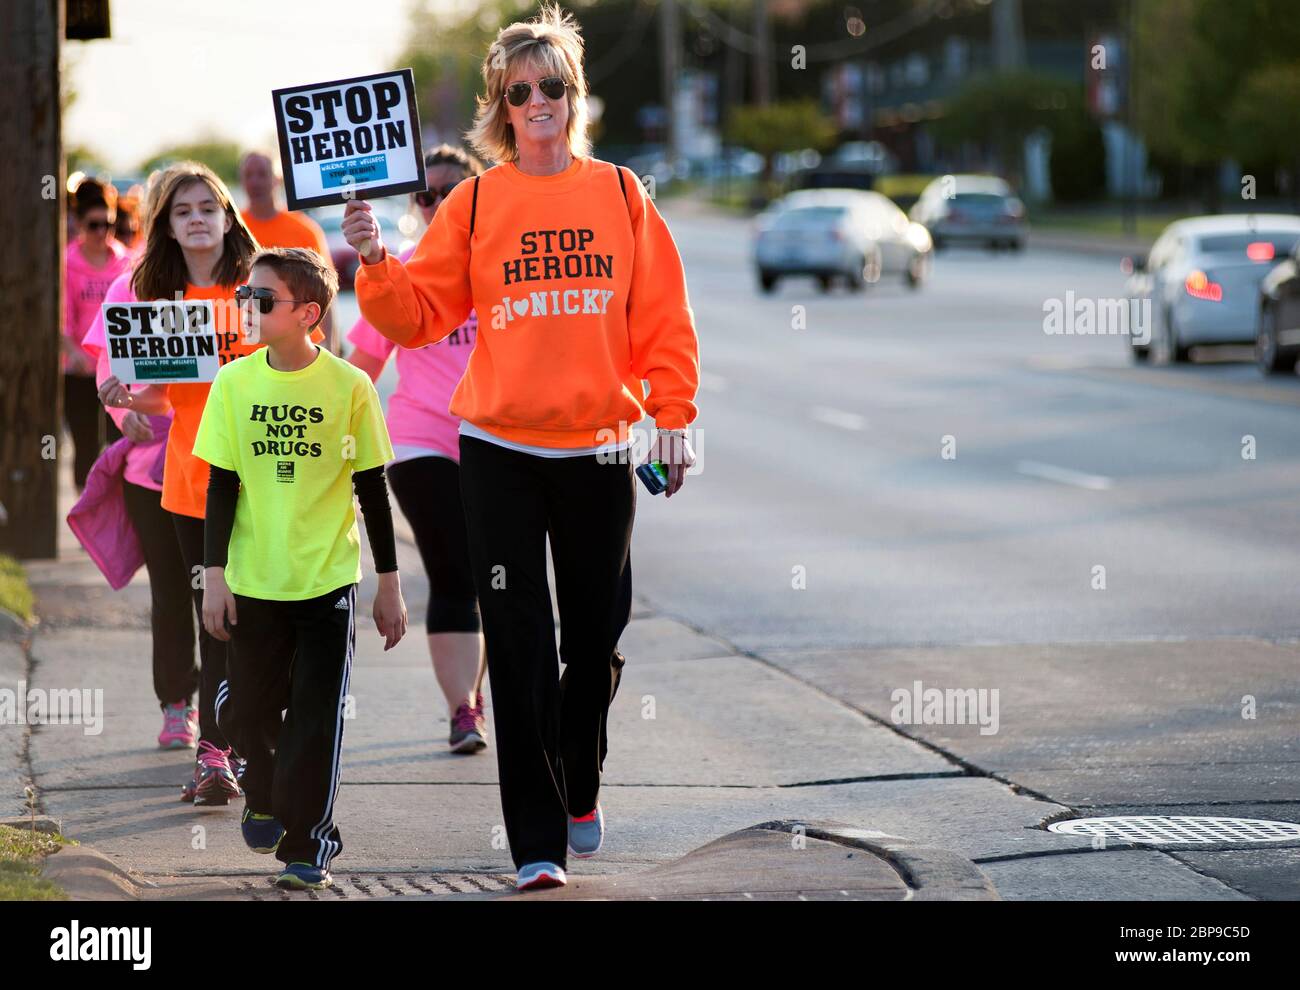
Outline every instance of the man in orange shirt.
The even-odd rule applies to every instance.
[[[277,160],[260,151],[251,151],[240,162],[240,180],[249,204],[240,215],[262,248],[306,248],[314,250],[332,267],[331,254],[324,230],[305,213],[284,211],[278,207],[276,192],[283,183]],[[325,335],[325,345],[333,353],[340,353],[334,327],[333,311],[329,310],[320,328]]]

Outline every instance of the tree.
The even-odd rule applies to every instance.
[[[993,150],[999,172],[1016,182],[1020,177],[1025,139],[1041,129],[1068,136],[1083,108],[1083,94],[1080,85],[1055,77],[1027,71],[984,74],[964,87],[959,95],[946,105],[944,116],[933,124],[933,133],[942,142],[952,144],[971,141],[989,145]]]
[[[764,156],[763,184],[765,196],[770,190],[774,156],[778,153],[812,148],[819,151],[830,148],[836,140],[837,130],[833,121],[823,114],[814,100],[795,100],[772,103],[764,106],[745,106],[734,109],[727,128],[728,142],[750,148]]]
[[[1287,168],[1290,172],[1293,202],[1300,208],[1300,147],[1296,137],[1300,132],[1300,62],[1288,65],[1274,65],[1256,71],[1242,83],[1232,114],[1234,132],[1233,143],[1242,161]]]
[[[165,167],[173,162],[185,160],[195,160],[208,166],[229,185],[238,182],[238,168],[240,160],[246,149],[236,142],[216,136],[206,136],[197,141],[166,147],[158,151],[140,165],[140,172],[146,175],[156,169]]]

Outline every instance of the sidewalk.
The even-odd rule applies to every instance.
[[[160,721],[150,684],[147,586],[142,577],[120,593],[112,593],[65,527],[58,560],[28,563],[42,618],[26,657],[18,644],[0,643],[0,687],[102,689],[104,712],[98,735],[82,725],[0,726],[1,818],[21,813],[23,781],[29,771],[39,793],[39,811],[84,845],[52,856],[45,869],[76,897],[166,899],[318,899],[370,897],[513,897],[513,869],[503,838],[494,749],[470,758],[446,753],[447,720],[418,619],[400,645],[385,655],[367,614],[374,581],[363,584],[353,685],[356,717],[347,725],[337,818],[346,847],[335,865],[336,889],[311,896],[278,892],[267,881],[276,864],[243,848],[237,825],[239,806],[200,810],[179,801],[180,785],[190,776],[192,752],[160,752],[154,742]],[[529,898],[997,899],[991,882],[963,855],[881,830],[862,789],[864,780],[961,775],[947,760],[768,666],[638,603],[620,647],[630,660],[610,718],[611,747],[602,798],[610,826],[599,858],[570,861],[570,887]],[[399,559],[410,613],[422,618],[425,587],[413,545],[399,537]]]

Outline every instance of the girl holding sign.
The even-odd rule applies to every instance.
[[[200,681],[200,668],[195,659],[195,624],[190,617],[191,577],[185,566],[171,514],[161,507],[163,458],[169,417],[152,419],[128,407],[110,406],[107,412],[132,444],[126,452],[122,489],[127,514],[140,544],[149,581],[151,601],[152,663],[154,688],[163,714],[163,727],[158,737],[159,746],[170,749],[195,748],[198,734],[198,710],[192,705]],[[111,375],[102,310],[96,312],[81,346],[95,359],[97,381],[101,386]],[[131,286],[130,270],[115,279],[104,296],[104,302],[136,302]],[[151,174],[142,205],[143,221],[147,222],[160,187],[172,171]]]
[[[221,364],[255,351],[261,344],[244,339],[234,290],[246,282],[257,244],[241,218],[224,183],[205,165],[188,161],[172,168],[158,189],[157,206],[148,220],[145,250],[132,276],[132,290],[138,300],[214,300]],[[100,397],[107,407],[129,408],[147,414],[173,413],[168,440],[160,505],[171,514],[188,573],[202,576],[208,464],[192,455],[194,441],[210,388],[210,382],[156,385],[132,392],[111,376],[100,386]],[[199,621],[200,665],[198,756],[192,780],[181,796],[197,805],[224,805],[242,793],[231,764],[231,750],[215,721],[215,700],[225,678],[225,646],[202,629],[202,582],[191,580],[192,602]]]
[[[467,321],[439,344],[415,350],[397,349],[398,387],[388,402],[387,421],[397,459],[387,465],[387,480],[413,532],[429,582],[425,629],[435,674],[448,704],[451,725],[448,745],[453,752],[474,753],[488,745],[481,685],[486,669],[480,618],[470,566],[459,480],[459,418],[447,411],[451,395],[463,375],[477,331],[477,317],[472,311]],[[424,155],[428,191],[413,195],[427,225],[456,185],[483,172],[481,162],[461,150],[444,144]],[[349,360],[377,381],[396,345],[361,317],[347,336],[354,348]],[[398,259],[409,258],[413,248]]]
[[[481,66],[485,87],[469,139],[481,156],[501,163],[452,190],[406,265],[387,255],[370,205],[356,200],[346,207],[343,231],[354,248],[368,247],[355,283],[361,311],[377,330],[402,346],[418,347],[447,338],[474,309],[480,321],[475,347],[449,407],[460,424],[460,480],[491,681],[502,806],[519,889],[562,885],[567,854],[585,858],[600,850],[605,827],[598,786],[606,750],[606,718],[624,660],[615,647],[631,615],[630,547],[636,484],[628,452],[630,427],[649,412],[659,428],[650,457],[666,466],[668,494],[677,493],[694,458],[684,432],[697,413],[698,343],[680,258],[671,234],[636,176],[590,156],[582,38],[572,17],[546,7],[537,20],[509,25],[499,33]],[[565,675],[558,670],[545,547],[548,535],[555,569]]]

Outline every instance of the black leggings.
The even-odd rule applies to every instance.
[[[114,442],[122,436],[100,403],[94,377],[64,373],[64,415],[74,449],[73,470],[74,482],[78,490],[83,489],[91,467],[106,443]]]
[[[426,456],[398,462],[386,468],[389,486],[412,529],[429,583],[426,621],[427,633],[454,632],[479,632],[481,622],[470,563],[460,485],[460,468],[454,460],[437,456]]]
[[[222,750],[230,748],[215,719],[215,703],[220,685],[226,678],[226,643],[215,639],[208,634],[202,624],[202,578],[204,570],[204,519],[171,513],[183,558],[198,624],[200,667],[199,710],[200,741],[207,741]]]
[[[631,614],[630,546],[637,493],[631,463],[601,462],[598,454],[550,459],[461,435],[461,481],[472,565],[481,609],[492,692],[501,799],[508,840],[516,867],[541,860],[566,864],[567,813],[584,816],[595,808],[606,749],[606,718],[625,661],[615,648]],[[554,623],[545,561],[548,534],[555,573],[564,676],[559,678]]]
[[[125,481],[123,489],[126,508],[141,545],[149,578],[151,598],[152,664],[154,689],[161,706],[178,702],[190,704],[199,685],[200,669],[195,656],[196,631],[191,602],[190,581],[171,514],[160,507],[161,493]]]

